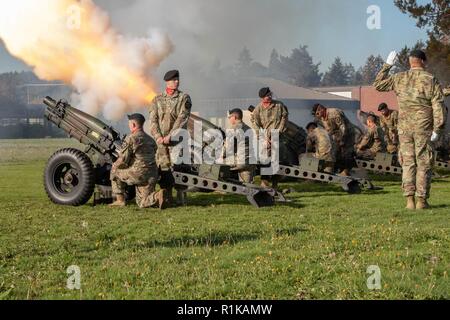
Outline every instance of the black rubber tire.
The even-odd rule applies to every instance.
[[[76,149],[63,149],[58,151],[49,159],[44,172],[44,186],[49,199],[55,204],[71,206],[81,206],[87,203],[92,196],[95,188],[95,173],[93,164],[89,157],[83,152]],[[64,189],[68,185],[61,186],[61,181],[64,170],[69,168],[71,172],[70,177],[70,186],[74,188],[71,190]]]

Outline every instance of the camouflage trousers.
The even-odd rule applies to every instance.
[[[158,146],[156,154],[156,159],[157,165],[160,169],[164,171],[168,171],[171,170],[172,166],[173,166],[172,159],[177,159],[175,158],[179,155],[175,152],[177,151],[173,146],[169,146],[159,145]]]
[[[375,152],[369,149],[365,150],[361,150],[357,151],[357,157],[363,159],[367,160],[371,160],[375,159],[377,152]]]
[[[132,168],[124,169],[118,169],[111,172],[111,181],[113,194],[125,194],[126,190],[128,186],[135,186],[136,190],[136,203],[141,208],[149,208],[157,204],[155,188],[158,180],[158,170],[156,165],[143,171]]]
[[[401,132],[400,136],[400,145],[399,158],[403,171],[403,181],[402,185],[404,196],[414,196],[422,198],[429,198],[430,194],[432,175],[432,171],[434,164],[434,152],[431,140],[431,132]]]

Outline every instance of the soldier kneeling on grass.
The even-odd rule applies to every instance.
[[[112,190],[116,200],[110,207],[122,207],[126,206],[125,192],[128,186],[135,186],[136,190],[136,203],[141,208],[148,208],[157,206],[161,209],[165,209],[167,202],[167,192],[163,190],[159,192],[155,192],[155,188],[158,178],[158,169],[156,165],[155,155],[156,151],[156,143],[151,137],[144,132],[143,128],[145,121],[145,117],[139,113],[128,116],[131,134],[125,139],[118,159],[113,165],[111,172],[111,176]]]
[[[357,154],[358,158],[369,160],[375,159],[377,153],[382,153],[386,152],[386,147],[383,130],[377,125],[375,116],[369,115],[367,119],[367,123],[368,131],[364,136],[362,140],[357,147]]]

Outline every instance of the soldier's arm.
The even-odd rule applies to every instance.
[[[287,108],[283,103],[282,106],[282,112],[280,124],[278,130],[279,128],[280,133],[284,133],[287,129],[287,124],[289,120],[289,113]]]
[[[338,138],[339,136],[339,141],[340,141],[342,145],[344,142],[344,138],[346,134],[348,129],[346,128],[344,120],[340,114],[336,119],[336,131]]]
[[[392,66],[387,64],[385,64],[380,72],[379,72],[373,85],[375,87],[377,91],[384,92],[391,91],[395,89],[395,75],[390,76],[389,73],[392,68]]]
[[[192,103],[191,99],[189,95],[185,95],[181,104],[181,108],[179,111],[178,117],[177,118],[169,135],[170,136],[171,136],[178,130],[185,127],[188,122],[191,113]]]
[[[385,139],[385,141],[389,143],[390,144],[394,142],[392,141],[391,140],[391,133],[389,128],[385,120],[381,120],[380,122],[381,128],[383,132]]]
[[[260,119],[259,109],[257,107],[252,114],[251,119],[253,129],[257,131],[258,133],[262,126]]]
[[[157,108],[156,97],[151,104],[149,110],[150,108],[150,132],[153,137],[156,141],[162,138],[163,138],[162,135],[159,123],[159,117]]]
[[[307,152],[314,152],[315,150],[315,144],[316,144],[315,140],[316,140],[314,136],[310,135],[309,134],[306,140],[306,146]]]
[[[368,148],[373,138],[373,133],[369,130],[364,136],[360,143],[359,142],[358,148],[359,150],[363,150]]]
[[[393,143],[395,144],[399,144],[398,129],[398,112],[396,112],[394,113],[393,122],[393,127],[394,125],[393,132],[394,134],[393,139]]]
[[[444,102],[444,97],[441,86],[438,81],[434,78],[433,85],[433,89],[431,102],[432,102],[433,113],[434,123],[434,132],[439,133],[442,131],[445,126],[446,122],[446,110]]]
[[[125,140],[122,145],[122,147],[119,153],[119,157],[117,161],[115,163],[115,167],[117,168],[121,167],[125,168],[129,167],[134,150],[133,149],[133,142],[131,136],[128,136]]]

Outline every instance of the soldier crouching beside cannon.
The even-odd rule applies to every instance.
[[[112,207],[122,207],[126,206],[126,201],[125,196],[128,186],[135,186],[136,190],[136,203],[141,208],[149,208],[157,205],[161,209],[165,208],[167,204],[167,190],[162,190],[155,193],[155,187],[158,180],[158,170],[155,159],[156,145],[154,140],[144,132],[143,128],[145,121],[145,117],[140,114],[133,114],[128,117],[131,134],[125,140],[120,151],[118,160],[113,164],[110,177],[112,186],[113,197],[117,200],[109,206]]]

